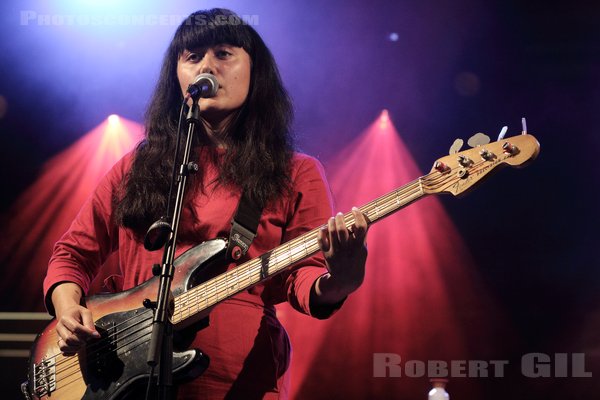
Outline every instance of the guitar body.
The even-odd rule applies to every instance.
[[[152,325],[153,312],[142,305],[144,299],[156,299],[160,279],[153,278],[138,286],[120,293],[91,296],[84,301],[94,317],[94,322],[102,338],[90,342],[75,356],[63,356],[57,345],[58,337],[55,330],[57,321],[53,320],[36,339],[32,348],[29,364],[28,381],[21,386],[26,397],[32,399],[46,399],[75,400],[143,398],[150,370],[146,362]],[[194,285],[196,275],[214,261],[218,260],[226,247],[225,239],[215,239],[201,244],[182,254],[175,262],[175,273],[171,288],[174,296],[181,294]],[[208,358],[197,349],[187,350],[178,348],[176,342],[173,357],[173,369],[175,382],[198,377],[208,367]],[[207,317],[207,312],[196,316],[195,322]]]

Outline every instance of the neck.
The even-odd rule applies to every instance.
[[[216,147],[221,148],[226,148],[226,139],[228,132],[232,126],[237,114],[235,111],[224,116],[216,115],[204,115],[200,118],[207,136],[210,143]]]

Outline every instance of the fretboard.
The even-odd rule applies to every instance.
[[[318,252],[319,248],[317,238],[319,231],[322,227],[318,227],[258,257],[233,268],[191,289],[175,298],[175,305],[172,321],[176,325],[232,296],[257,284],[285,270],[296,263]],[[367,217],[370,223],[374,223],[410,204],[425,195],[423,188],[423,177],[420,178],[370,202],[359,208]],[[345,224],[349,229],[355,223],[352,212],[348,212],[344,217]]]

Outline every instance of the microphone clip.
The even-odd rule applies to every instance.
[[[158,220],[153,223],[149,228],[145,236],[144,245],[145,249],[150,251],[154,251],[163,248],[170,236],[172,232],[172,228],[167,218],[163,216]]]

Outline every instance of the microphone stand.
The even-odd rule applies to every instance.
[[[173,326],[169,317],[169,313],[173,298],[171,291],[171,284],[174,273],[174,259],[177,235],[188,174],[198,170],[198,165],[189,161],[196,124],[200,123],[199,114],[198,97],[192,96],[193,102],[186,119],[188,123],[188,130],[184,152],[177,179],[178,183],[172,219],[172,227],[167,241],[164,248],[157,302],[153,304],[155,308],[147,362],[152,368],[159,364],[158,381],[158,395],[160,400],[166,400],[174,398],[172,370],[173,356]]]

